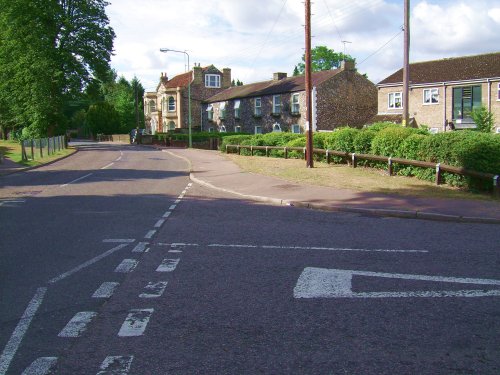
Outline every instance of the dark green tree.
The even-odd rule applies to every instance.
[[[313,72],[317,71],[321,71],[335,69],[339,68],[343,60],[356,62],[354,58],[349,55],[345,55],[341,52],[336,52],[332,49],[325,46],[316,46],[311,51],[311,68]],[[302,62],[298,63],[295,67],[293,73],[294,76],[301,75],[305,74],[305,53],[302,57]]]
[[[120,132],[120,115],[110,103],[104,102],[101,102],[91,105],[87,112],[86,117],[86,125],[94,137],[98,134],[107,134],[105,135],[115,134]]]

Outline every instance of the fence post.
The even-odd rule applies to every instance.
[[[303,150],[303,155],[305,161],[306,159],[306,147],[304,147]]]
[[[228,154],[228,147],[227,143],[225,147],[226,151],[226,154]]]
[[[436,166],[436,173],[435,175],[436,185],[440,185],[441,181],[441,176],[440,163],[437,163]]]
[[[40,157],[41,158],[43,158],[43,145],[41,137],[39,140],[38,138],[39,143]]]
[[[285,159],[288,159],[288,151],[287,147],[284,147],[284,153]]]
[[[237,152],[239,156],[240,154],[240,145],[237,145]]]
[[[266,146],[266,157],[269,157],[268,150],[268,146]]]
[[[253,156],[253,145],[250,146],[251,156]]]
[[[493,193],[494,197],[499,198],[500,198],[500,194],[499,177],[500,177],[499,175],[495,175],[493,178]]]
[[[21,140],[20,142],[21,146],[22,156],[22,160],[25,161],[27,160],[27,157],[25,148],[24,141]]]
[[[330,156],[329,149],[326,149],[326,160],[327,164],[330,164]]]
[[[47,141],[47,156],[50,156],[50,144],[48,136],[46,139]]]
[[[35,140],[31,139],[31,159],[34,160],[34,141]]]
[[[357,160],[355,154],[356,153],[352,153],[352,167],[355,168],[357,167]]]
[[[388,168],[389,176],[392,176],[393,174],[393,168],[392,159],[390,156],[388,159]]]

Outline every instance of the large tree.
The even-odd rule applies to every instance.
[[[104,9],[109,4],[103,0],[0,0],[0,125],[4,127],[25,128],[28,135],[44,135],[48,133],[61,132],[65,122],[64,106],[78,99],[87,85],[108,71],[113,45],[114,34]]]
[[[343,60],[350,61],[355,61],[355,59],[349,55],[345,54],[345,55],[341,52],[336,52],[332,49],[325,46],[316,46],[311,51],[311,71],[321,71],[334,69],[339,68]],[[293,74],[294,76],[301,75],[305,73],[305,53],[302,57],[302,61],[295,66]]]

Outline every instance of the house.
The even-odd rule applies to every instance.
[[[303,76],[293,77],[287,77],[287,73],[274,73],[273,80],[232,87],[206,99],[202,113],[202,129],[210,131],[229,132],[262,133],[277,131],[286,131],[298,133],[305,132],[306,115],[305,80]],[[345,61],[339,69],[317,72],[313,73],[311,78],[314,96],[313,111],[313,121],[318,131],[331,131],[340,126],[353,126],[358,127],[363,125],[376,114],[377,102],[377,91],[375,85],[361,74],[357,73],[353,63]]]
[[[410,118],[414,118],[417,123],[426,125],[434,131],[445,131],[448,122],[452,122],[457,129],[476,127],[470,115],[472,110],[484,105],[494,115],[496,132],[500,132],[500,52],[487,54],[461,57],[415,63],[410,64],[409,111]],[[403,98],[403,70],[401,69],[378,83],[378,113],[376,117],[380,119],[401,121]]]
[[[192,70],[169,79],[166,73],[161,73],[160,81],[155,92],[146,92],[144,96],[144,106],[146,129],[152,134],[159,132],[164,132],[181,128],[188,128],[188,114],[189,102],[188,87],[190,82],[191,100],[192,130],[200,129],[201,123],[201,102],[227,88],[231,86],[231,69],[225,68],[221,71],[212,65],[205,67],[195,64]]]

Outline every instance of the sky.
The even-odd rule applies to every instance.
[[[187,70],[186,54],[173,52],[161,53],[160,47],[188,52],[190,67],[195,63],[207,66],[212,64],[219,68],[231,68],[233,78],[246,84],[271,79],[274,72],[286,72],[290,76],[304,53],[305,39],[304,35],[305,9],[303,0],[108,0],[107,13],[116,35],[111,66],[128,80],[136,75],[147,91],[155,91],[161,73],[165,72],[170,78]],[[377,83],[402,67],[403,57],[404,0],[312,0],[312,47],[323,45],[356,58],[358,71],[366,74],[371,81]],[[500,0],[410,0],[410,62],[415,62],[500,51]]]

